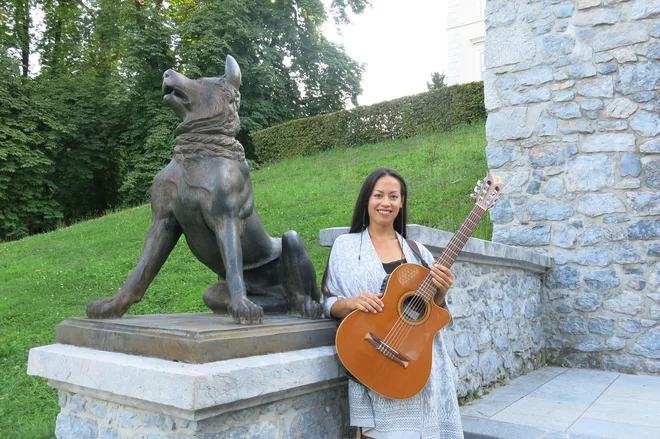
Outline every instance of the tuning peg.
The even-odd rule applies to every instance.
[[[480,192],[480,188],[479,186],[475,186],[474,191],[472,191],[476,194]]]

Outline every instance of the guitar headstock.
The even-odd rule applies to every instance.
[[[505,185],[501,178],[496,175],[488,174],[484,180],[479,180],[472,196],[475,200],[475,204],[485,210],[491,209]]]

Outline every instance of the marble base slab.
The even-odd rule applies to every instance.
[[[198,364],[190,364],[60,344],[31,348],[28,363],[28,374],[46,378],[50,386],[58,389],[61,410],[57,418],[55,436],[59,439],[185,439],[200,438],[211,439],[232,438],[236,439],[322,437],[353,438],[356,432],[348,426],[347,378],[337,359],[334,348],[330,346]]]
[[[188,364],[165,360],[103,351],[61,344],[55,344],[30,349],[27,373],[48,379],[50,386],[81,394],[102,395],[102,399],[169,414],[192,420],[212,416],[250,401],[260,405],[271,397],[282,398],[282,393],[326,385],[330,382],[345,381],[345,372],[338,361],[333,347],[324,347],[199,364]]]

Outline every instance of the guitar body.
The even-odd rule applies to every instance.
[[[420,265],[408,263],[399,266],[392,272],[381,300],[384,304],[383,311],[377,314],[354,311],[343,319],[337,331],[336,338],[337,353],[341,362],[350,373],[364,385],[379,394],[394,399],[406,399],[414,396],[422,390],[429,379],[432,363],[432,347],[435,334],[450,322],[451,316],[447,310],[436,305],[433,300],[427,303],[419,299],[415,291],[428,275],[429,270]]]

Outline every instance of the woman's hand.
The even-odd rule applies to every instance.
[[[381,312],[383,309],[384,305],[380,298],[381,298],[383,294],[364,293],[360,295],[348,299],[352,301],[351,306],[354,310],[356,309],[365,312],[370,312],[374,313]]]
[[[382,294],[364,293],[358,296],[336,300],[332,306],[330,312],[331,316],[340,319],[342,319],[355,310],[359,310],[363,312],[368,312],[377,313],[383,310],[384,305],[381,300]]]
[[[435,303],[441,306],[444,303],[447,292],[454,282],[454,276],[448,268],[434,262],[430,272],[432,281],[438,290],[435,297]]]

